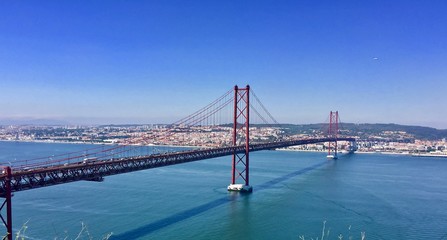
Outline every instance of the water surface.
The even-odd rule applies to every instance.
[[[251,183],[254,189],[253,194],[243,195],[228,193],[226,188],[230,180],[231,156],[107,177],[102,183],[84,181],[14,193],[13,202],[14,229],[18,230],[26,221],[27,235],[32,239],[51,239],[69,236],[74,239],[81,229],[81,222],[87,225],[89,233],[95,239],[113,231],[113,239],[295,239],[302,235],[309,239],[321,236],[322,224],[326,220],[326,230],[330,230],[329,239],[337,239],[338,234],[360,240],[360,232],[366,232],[367,239],[447,239],[447,181],[445,177],[447,159],[437,158],[418,158],[406,156],[375,154],[357,154],[341,156],[338,161],[326,161],[324,153],[269,151],[251,153]],[[91,145],[0,142],[0,162],[11,161],[91,148]]]

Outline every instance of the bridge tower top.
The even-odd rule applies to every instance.
[[[339,118],[338,111],[331,111],[330,113],[329,120],[328,137],[337,138],[339,129]]]

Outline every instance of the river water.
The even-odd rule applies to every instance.
[[[252,194],[241,195],[227,192],[226,188],[230,182],[231,156],[107,177],[102,183],[83,181],[14,193],[13,201],[13,216],[14,230],[18,231],[24,223],[27,227],[25,235],[30,239],[75,239],[80,232],[82,239],[100,239],[108,233],[113,233],[111,239],[298,239],[303,236],[307,239],[321,237],[324,221],[325,239],[338,239],[340,234],[346,239],[360,239],[361,233],[365,231],[366,239],[447,239],[447,159],[377,154],[358,154],[342,155],[335,161],[325,159],[325,153],[274,151],[251,152],[251,184],[254,190]],[[0,162],[13,162],[17,160],[91,148],[91,145],[8,142],[0,142]],[[82,223],[88,228],[82,231]]]

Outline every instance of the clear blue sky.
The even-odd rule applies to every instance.
[[[395,123],[447,128],[447,1],[402,0],[364,1],[240,1],[171,1],[167,0],[153,1],[0,1],[0,119],[46,118],[88,123],[134,123],[171,122],[191,113],[210,102],[234,86],[250,84],[258,96],[280,123],[311,123],[324,122],[330,110],[339,110],[343,122],[366,123]]]

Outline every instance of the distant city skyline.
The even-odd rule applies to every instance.
[[[447,1],[381,1],[373,2],[355,1],[332,2],[328,1],[192,1],[101,1],[85,2],[63,1],[20,1],[0,3],[0,122],[45,120],[70,124],[98,124],[171,123],[206,105],[236,85],[243,86],[250,84],[264,104],[279,122],[301,124],[324,122],[331,110],[339,110],[342,122],[359,123],[389,123],[426,126],[447,130],[445,103],[447,84]]]

